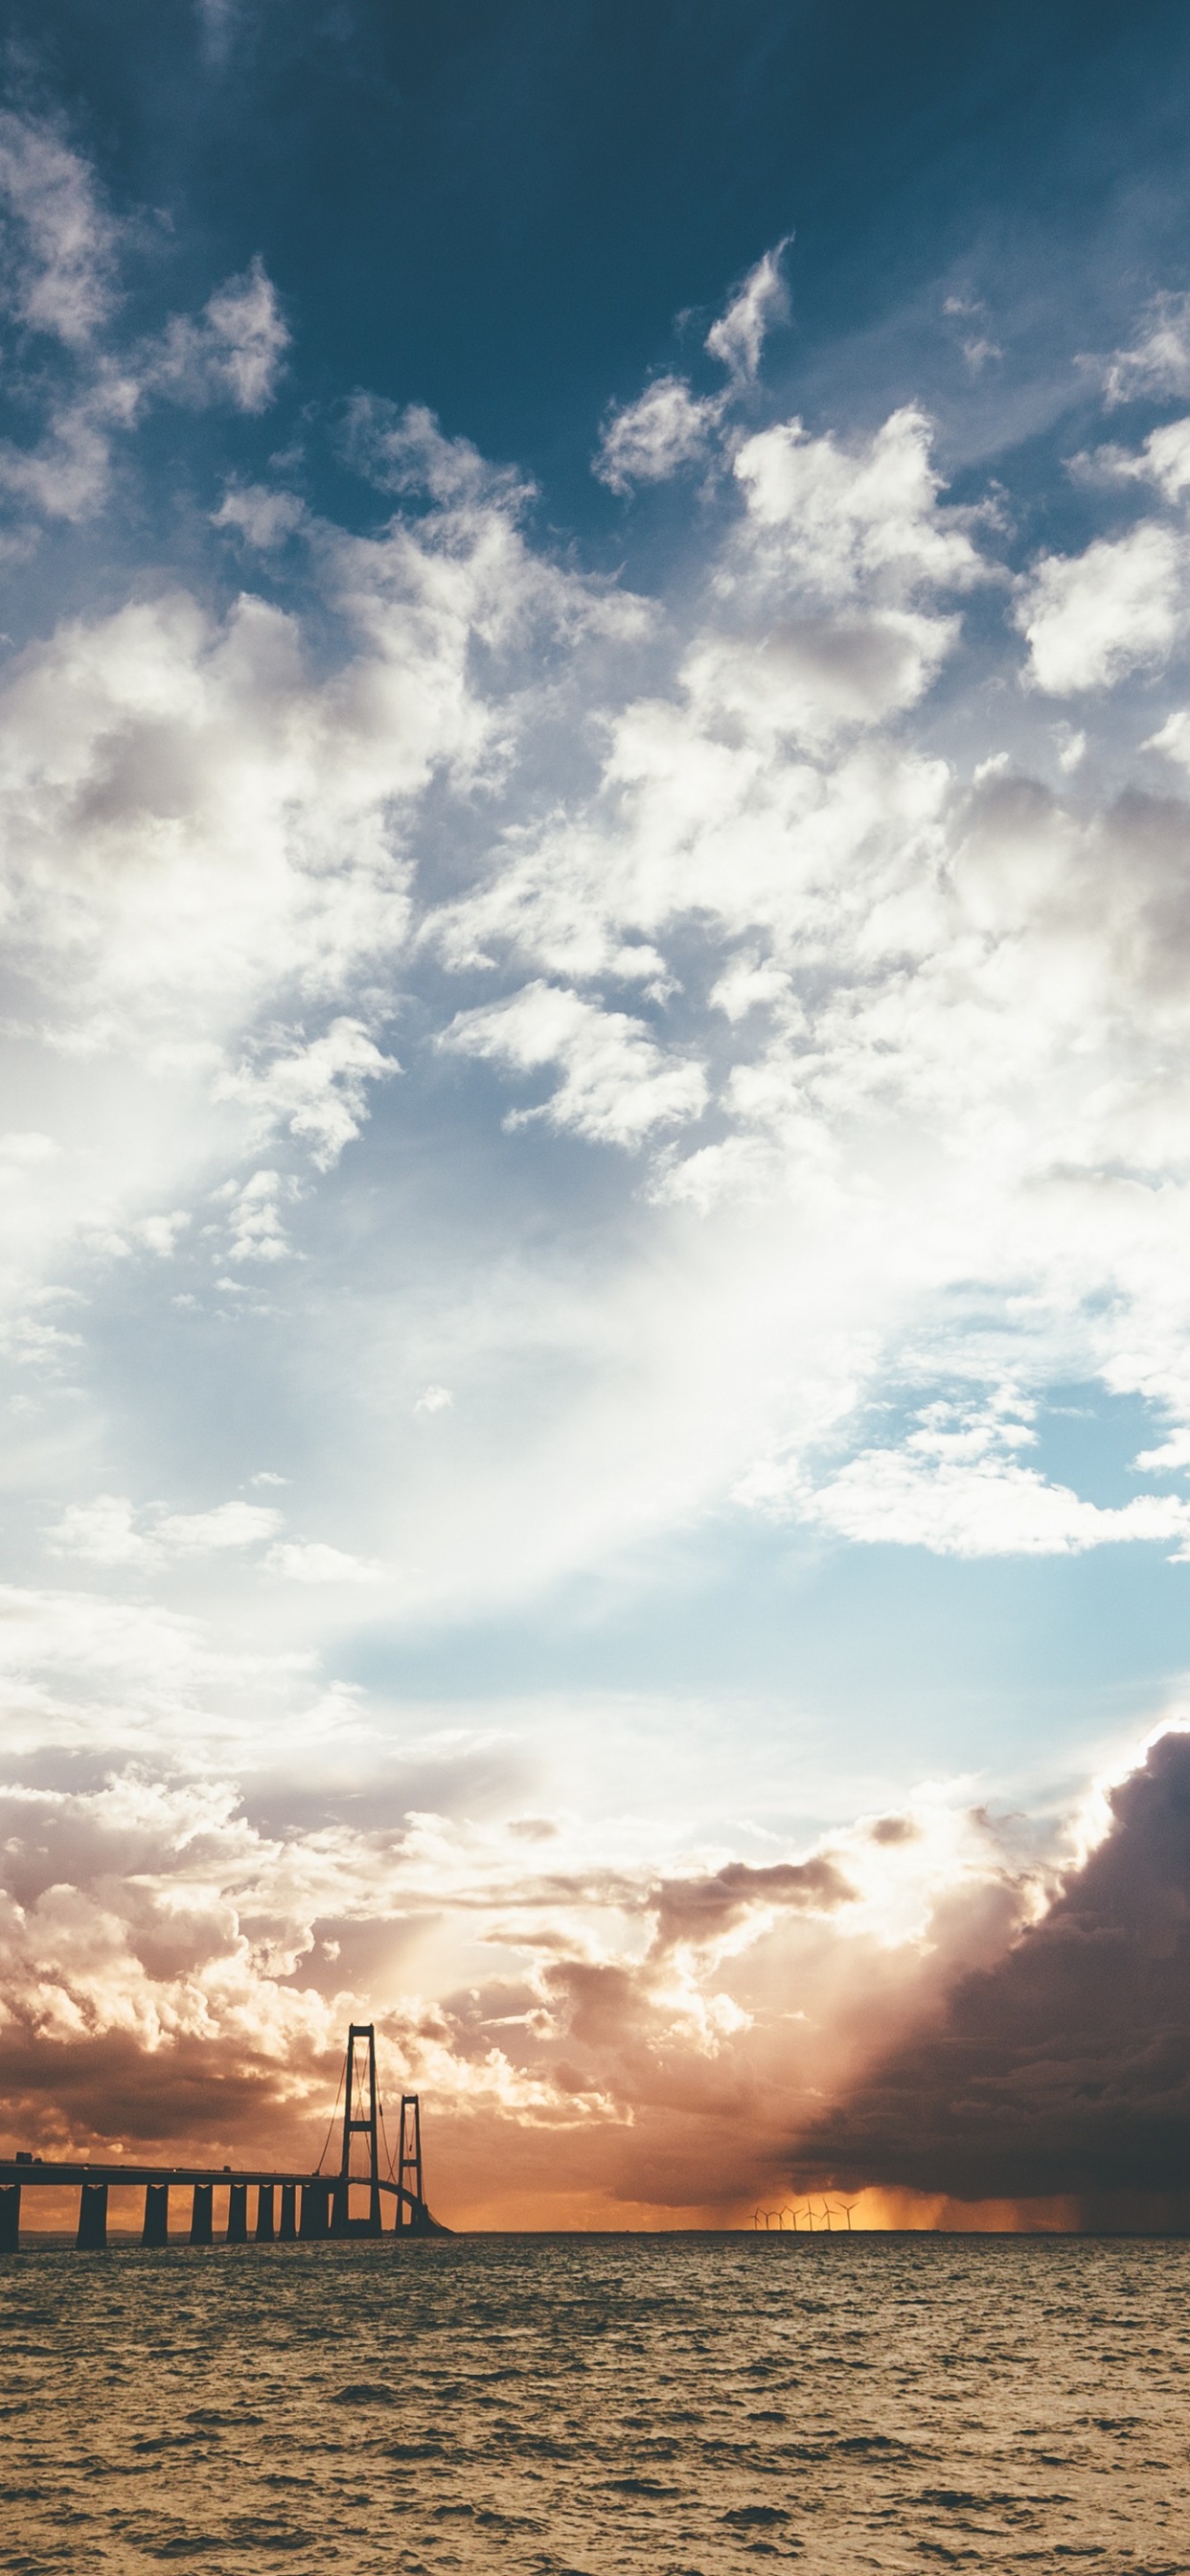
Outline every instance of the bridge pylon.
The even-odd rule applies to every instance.
[[[381,2204],[379,2184],[379,2144],[375,2038],[374,2025],[352,2025],[349,2029],[346,2055],[341,2163],[332,2201],[331,2235],[379,2236],[381,2232]],[[368,2186],[369,2200],[367,2216],[353,2219],[350,2213],[351,2182]],[[366,2141],[367,2171],[352,2172],[353,2140],[360,2135]]]
[[[397,2228],[407,2227],[424,2232],[424,2200],[419,2097],[415,2094],[403,2094],[401,2100],[397,2180],[403,2194],[410,2196],[398,2199],[395,2224]]]

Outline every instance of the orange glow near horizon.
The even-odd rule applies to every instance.
[[[507,2191],[460,2200],[453,2208],[443,2204],[437,2213],[459,2231],[613,2233],[725,2231],[755,2233],[755,2204],[675,2209],[645,2202],[625,2202],[596,2191]],[[1004,2233],[1079,2232],[1079,2204],[1072,2195],[1017,2202],[1003,2199],[969,2202],[907,2190],[869,2187],[857,2195],[812,2194],[815,2211],[830,2203],[832,2233],[847,2233],[845,2206],[849,2204],[851,2233]],[[787,2217],[783,2234],[808,2233],[805,2223],[796,2231]],[[786,2207],[804,2209],[805,2201],[792,2196]],[[812,2232],[829,2232],[820,2221]]]

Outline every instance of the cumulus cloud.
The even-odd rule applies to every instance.
[[[258,414],[272,402],[290,335],[279,306],[276,290],[258,255],[242,275],[228,279],[210,296],[200,318],[173,317],[157,350],[145,353],[140,372],[143,386],[198,409],[223,400],[244,413]]]
[[[971,1405],[939,1399],[923,1410],[902,1445],[866,1448],[811,1490],[799,1468],[790,1487],[777,1468],[757,1468],[741,1489],[741,1499],[771,1508],[798,1510],[803,1518],[861,1543],[923,1546],[938,1554],[964,1556],[1073,1554],[1110,1543],[1176,1541],[1175,1557],[1190,1557],[1190,1506],[1174,1495],[1142,1495],[1114,1508],[1096,1506],[1022,1462],[1020,1450],[1034,1444],[1033,1405],[1000,1395]],[[1165,1463],[1159,1451],[1137,1459],[1138,1469]]]
[[[219,1195],[230,1199],[227,1239],[216,1259],[225,1259],[230,1263],[259,1262],[272,1263],[288,1258],[291,1249],[281,1214],[281,1201],[293,1195],[293,1186],[276,1170],[265,1169],[255,1172],[242,1186],[226,1185]]]
[[[93,172],[52,124],[6,111],[0,115],[0,248],[4,253],[6,308],[33,338],[20,379],[19,400],[38,426],[31,439],[0,441],[0,490],[22,507],[30,528],[43,519],[78,523],[100,510],[110,490],[115,442],[135,430],[156,398],[199,409],[223,402],[236,411],[257,414],[273,400],[290,334],[260,258],[215,289],[198,318],[174,314],[159,333],[128,340],[118,333],[121,258],[135,236],[135,221],[118,224],[104,203]]]
[[[107,497],[110,483],[113,413],[118,426],[126,426],[135,408],[135,390],[118,387],[52,405],[45,433],[35,446],[22,449],[8,442],[0,442],[0,490],[22,503],[35,521],[64,521],[75,525],[92,517]]]
[[[711,568],[701,620],[685,641],[672,690],[633,700],[610,721],[600,792],[583,808],[517,835],[475,890],[431,916],[426,932],[453,964],[491,957],[503,944],[549,974],[665,977],[659,938],[699,915],[723,937],[765,926],[786,941],[807,931],[812,884],[837,886],[874,847],[881,830],[906,852],[930,826],[944,774],[934,766],[881,745],[839,758],[840,739],[866,734],[920,696],[958,641],[958,621],[937,597],[970,588],[984,569],[966,527],[944,506],[930,461],[928,423],[905,411],[855,453],[807,435],[796,421],[744,443],[734,465],[744,504]]]
[[[687,381],[668,374],[653,381],[635,401],[611,411],[604,426],[592,471],[613,491],[626,494],[635,484],[663,482],[683,468],[703,459],[723,415],[723,399],[694,396]]]
[[[1109,1793],[1110,1830],[1086,1863],[1069,1873],[1042,1921],[1024,1927],[1003,1959],[958,1981],[926,2030],[892,2052],[805,2141],[807,2154],[844,2180],[898,2183],[968,2199],[1073,2194],[1083,2223],[1126,2223],[1130,2195],[1173,2194],[1184,2207],[1190,2123],[1190,2058],[1184,2004],[1190,1912],[1190,1737],[1175,1731],[1159,1737],[1139,1768]]]
[[[361,1560],[326,1543],[296,1541],[274,1543],[263,1560],[266,1571],[285,1580],[307,1585],[372,1583],[379,1578],[383,1570],[379,1565]],[[276,1527],[279,1515],[271,1517]]]
[[[756,434],[739,448],[733,467],[747,497],[745,562],[788,588],[795,586],[835,606],[860,598],[903,606],[929,589],[967,589],[987,575],[962,515],[940,502],[941,482],[931,462],[932,425],[920,411],[908,405],[894,412],[868,443],[847,451],[830,434],[814,438],[797,418]]]
[[[1146,396],[1177,396],[1190,390],[1190,294],[1164,291],[1153,298],[1144,315],[1139,338],[1131,348],[1116,351],[1106,366],[1103,381],[1107,405],[1114,406]]]
[[[229,485],[217,511],[212,513],[212,526],[236,531],[247,545],[261,552],[267,552],[282,544],[304,525],[306,517],[305,506],[296,494],[259,485]]]
[[[457,1016],[442,1036],[442,1045],[452,1052],[495,1062],[523,1074],[560,1066],[562,1081],[543,1105],[508,1113],[512,1126],[537,1117],[597,1142],[634,1146],[655,1129],[699,1117],[708,1094],[702,1067],[663,1050],[643,1022],[624,1013],[605,1010],[569,990],[536,981],[505,1002]]]
[[[266,1548],[261,1564],[266,1574],[304,1585],[372,1583],[379,1578],[383,1568],[324,1542],[280,1539],[285,1517],[275,1508],[237,1498],[202,1512],[178,1513],[158,1505],[139,1510],[127,1496],[100,1494],[91,1503],[70,1505],[45,1533],[49,1552],[56,1557],[71,1557],[108,1570],[126,1569],[147,1573],[222,1554]],[[284,1481],[268,1477],[252,1479],[254,1483]]]
[[[52,1554],[74,1556],[102,1567],[148,1569],[176,1560],[262,1545],[283,1525],[280,1513],[235,1499],[200,1513],[175,1513],[157,1507],[146,1513],[138,1512],[128,1497],[101,1493],[91,1504],[69,1506],[46,1534]]]
[[[1043,557],[1035,567],[1016,609],[1017,621],[1029,644],[1031,677],[1049,694],[1063,695],[1111,685],[1134,669],[1157,666],[1168,656],[1187,623],[1183,550],[1173,529],[1144,522],[1121,539],[1096,539],[1079,557]]]
[[[346,1144],[356,1138],[367,1115],[367,1084],[401,1071],[395,1058],[384,1055],[359,1021],[341,1015],[314,1041],[273,1055],[260,1066],[244,1064],[221,1076],[215,1096],[241,1101],[251,1109],[254,1126],[262,1139],[279,1127],[309,1143],[314,1164],[321,1170],[332,1168]],[[255,1186],[263,1202],[262,1182],[276,1175],[258,1175]]]
[[[70,147],[55,124],[5,110],[0,115],[0,205],[3,209],[5,300],[20,321],[34,332],[47,334],[73,349],[84,348],[111,313],[114,289],[113,268],[119,239],[117,226],[105,205],[92,168]]]
[[[216,1025],[259,990],[305,974],[326,988],[363,941],[373,955],[399,937],[405,921],[404,872],[379,826],[383,794],[397,788],[412,745],[400,744],[375,779],[321,768],[318,691],[307,684],[292,620],[254,600],[239,602],[226,625],[213,625],[190,598],[176,593],[93,622],[72,621],[10,668],[5,689],[6,751],[0,788],[9,839],[8,897],[11,931],[31,969],[73,996],[99,1037],[112,1011],[178,1041],[189,995],[191,1021]]]

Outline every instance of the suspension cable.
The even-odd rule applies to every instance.
[[[313,2171],[317,2174],[321,2171],[323,2161],[331,2140],[334,2130],[347,2069],[347,2058],[345,2057],[340,2073],[339,2082],[334,2105],[323,2146]]]
[[[399,2182],[399,2178],[394,2170],[393,2153],[388,2137],[384,2114],[383,2103],[378,2104],[380,2129],[387,2161],[387,2179]]]

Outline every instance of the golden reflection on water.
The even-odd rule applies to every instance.
[[[42,2245],[0,2260],[0,2569],[126,2572],[190,2559],[214,2576],[245,2576],[286,2563],[302,2571],[533,2570],[533,2576],[727,2576],[773,2558],[828,2576],[951,2565],[996,2572],[1077,2565],[1156,2576],[1190,2568],[1187,2407],[1190,2390],[1190,2246],[1175,2240],[825,2234],[483,2239],[79,2254]]]

